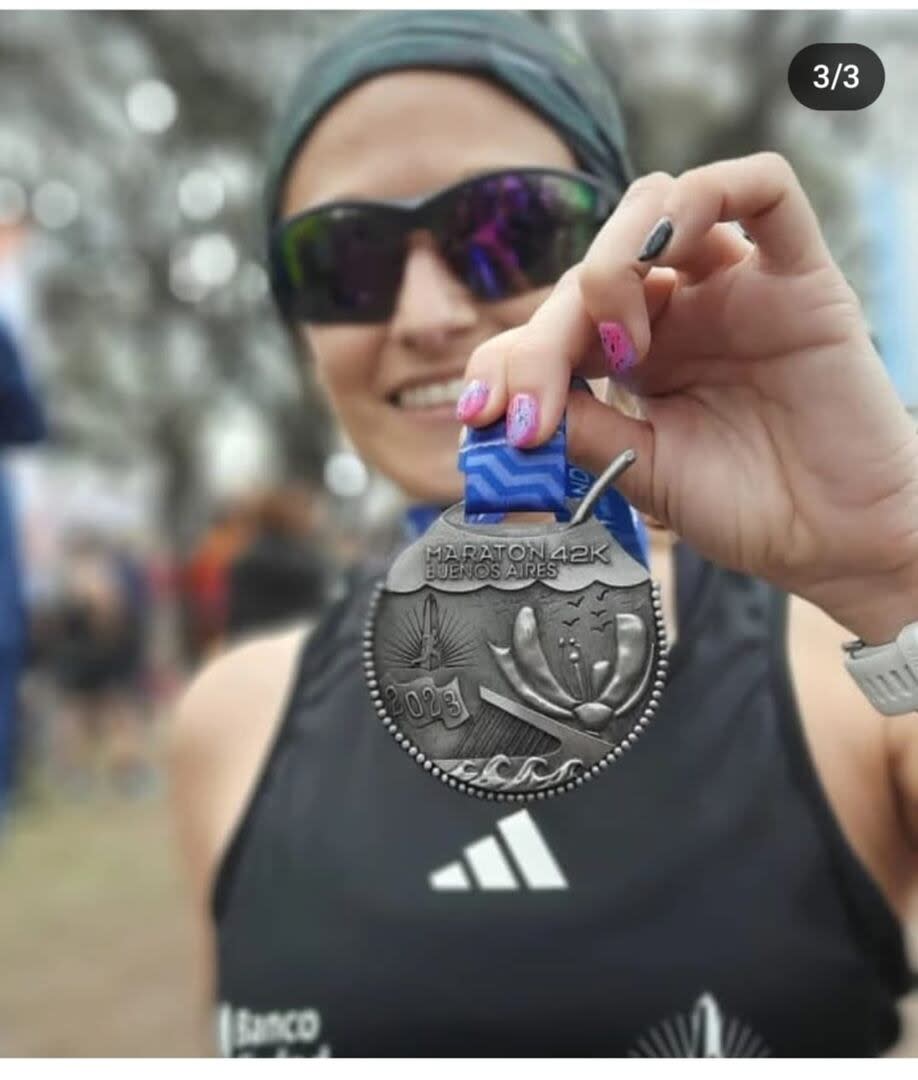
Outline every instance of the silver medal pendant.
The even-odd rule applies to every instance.
[[[590,510],[606,485],[635,459],[630,451],[612,463],[567,523],[475,525],[465,523],[463,503],[452,506],[395,561],[371,600],[363,646],[367,683],[376,711],[397,742],[426,770],[450,787],[485,799],[520,800],[549,797],[596,776],[634,744],[656,711],[663,692],[667,647],[659,591],[645,567],[626,552]]]

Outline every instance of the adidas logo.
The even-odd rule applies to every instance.
[[[497,821],[503,846],[495,835],[489,835],[464,847],[464,860],[449,863],[429,875],[429,887],[435,891],[469,891],[474,887],[482,890],[501,891],[517,890],[522,887],[534,890],[566,890],[569,886],[566,878],[533,819],[526,809]]]

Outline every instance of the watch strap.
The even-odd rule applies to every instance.
[[[857,684],[876,709],[885,715],[898,715],[918,710],[918,621],[905,626],[894,641],[875,646],[869,646],[858,640],[845,644],[845,666]]]

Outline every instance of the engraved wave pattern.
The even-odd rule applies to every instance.
[[[509,757],[503,754],[497,754],[483,764],[473,761],[460,761],[448,775],[457,779],[491,790],[505,791],[520,788],[535,789],[558,784],[570,779],[584,766],[579,758],[570,758],[552,771],[546,759],[539,756],[530,756],[524,760],[515,773],[516,763]],[[540,767],[547,768],[547,772],[540,772]]]

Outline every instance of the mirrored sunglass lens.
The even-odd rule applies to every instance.
[[[307,319],[352,321],[362,319],[385,318],[399,280],[401,246],[396,232],[383,221],[372,214],[358,209],[342,208],[309,216],[291,224],[282,236],[281,253],[284,268],[300,316]]]
[[[572,178],[520,173],[488,178],[457,192],[448,229],[447,258],[471,289],[484,298],[494,300],[555,282],[566,269],[582,258],[601,224],[608,199],[588,184]]]

